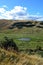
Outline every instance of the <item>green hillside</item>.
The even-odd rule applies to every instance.
[[[12,50],[12,46],[10,50],[6,50],[5,48],[1,47],[0,50],[0,64],[3,65],[43,65],[43,61],[42,63],[43,59],[43,22],[39,21],[35,21],[21,20],[0,20],[0,44],[3,43],[5,44],[8,43],[8,41],[6,43],[5,37],[9,38],[7,39],[9,40],[13,39],[13,40],[16,44],[19,50],[19,52],[15,51]],[[9,42],[10,44],[12,41]],[[3,55],[4,53],[4,57]]]

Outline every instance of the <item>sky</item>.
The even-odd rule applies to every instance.
[[[43,20],[43,0],[0,0],[0,19],[21,19],[19,20],[26,19],[33,19],[36,20],[34,19],[39,20]]]

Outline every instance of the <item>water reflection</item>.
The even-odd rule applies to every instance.
[[[17,40],[24,41],[30,41],[30,38],[20,38]]]

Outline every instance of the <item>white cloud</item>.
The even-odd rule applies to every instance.
[[[8,11],[4,8],[5,6],[2,8],[0,8],[0,13],[1,15],[0,16],[2,20],[3,18],[6,19],[19,19],[20,18],[21,19],[26,18],[27,13],[26,12],[27,8],[26,7],[16,6],[11,10],[9,11],[8,9]]]
[[[0,14],[5,13],[5,9],[4,8],[0,8],[0,13],[2,13]]]
[[[11,12],[15,12],[16,13],[20,12],[24,12],[28,9],[25,7],[17,6],[16,5],[12,11],[11,9]]]
[[[36,20],[34,19],[39,20],[43,20],[43,17],[38,15],[40,14],[38,13],[35,14],[37,15],[31,15],[28,13],[27,12],[27,8],[25,7],[19,6],[15,6],[13,9],[9,10],[5,9],[8,7],[6,5],[2,5],[4,6],[0,8],[0,19],[28,19],[32,20],[30,19]]]

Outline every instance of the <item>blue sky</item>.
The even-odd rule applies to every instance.
[[[0,19],[29,19],[30,17],[34,17],[39,18],[37,17],[41,18],[37,20],[43,20],[43,0],[1,0],[0,3]]]

